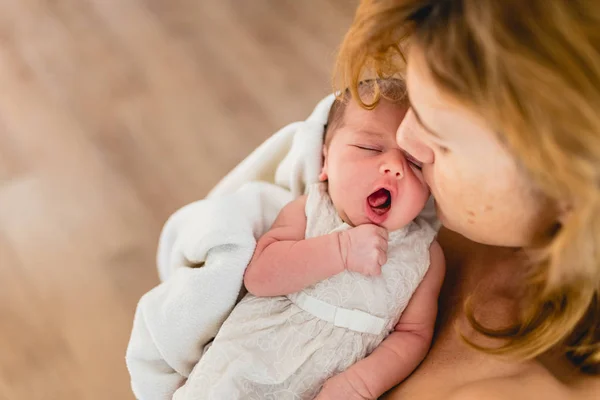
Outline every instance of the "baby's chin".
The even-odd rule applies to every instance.
[[[380,210],[374,209],[367,203],[364,210],[361,220],[363,223],[370,224],[374,224],[384,228],[390,232],[398,230],[409,224],[412,219],[403,214],[397,203],[396,205],[392,203],[391,207],[384,212]]]
[[[380,226],[384,227],[388,232],[391,232],[399,230],[403,228],[410,223],[411,219],[408,222],[404,219],[395,218],[391,217],[382,224]]]
[[[340,213],[341,220],[350,226],[355,227],[361,225],[372,224],[380,226],[384,228],[389,232],[400,230],[411,222],[411,220],[407,221],[406,222],[406,218],[402,218],[396,215],[389,215],[387,219],[381,223],[377,223],[371,220],[368,216],[363,213],[356,215],[356,214],[351,217],[344,213]]]

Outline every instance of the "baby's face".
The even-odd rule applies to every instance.
[[[369,111],[363,109],[353,102],[347,105],[341,126],[334,132],[329,148],[324,150],[325,159],[321,178],[328,181],[329,194],[339,214],[343,220],[353,226],[370,223],[384,227],[389,231],[397,230],[406,225],[416,217],[423,208],[429,196],[429,192],[420,170],[408,162],[395,140],[396,131],[407,111],[406,107],[393,104],[382,100],[374,110]]]

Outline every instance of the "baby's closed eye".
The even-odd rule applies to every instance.
[[[362,150],[379,153],[383,151],[383,149],[379,146],[362,144],[358,144],[356,145],[352,145],[352,146]]]

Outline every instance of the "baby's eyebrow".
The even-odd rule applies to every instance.
[[[363,136],[367,136],[372,137],[374,136],[378,138],[385,138],[390,134],[387,134],[383,132],[372,131],[366,130],[360,130],[356,132],[356,133]]]

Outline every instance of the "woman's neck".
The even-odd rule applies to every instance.
[[[525,268],[524,258],[521,251],[514,249],[489,246],[473,242],[454,232],[442,228],[438,237],[446,258],[447,271],[441,294],[440,320],[454,319],[464,313],[464,304],[472,295],[475,314],[478,320],[487,326],[498,328],[505,327],[516,322],[517,312],[516,304],[519,291],[523,287]]]
[[[470,296],[474,296],[473,301],[475,318],[486,327],[495,328],[505,328],[517,322],[520,291],[525,288],[527,267],[522,251],[514,249],[488,246],[473,242],[455,233],[442,228],[438,237],[445,254],[447,269],[446,276],[440,297],[440,306],[436,331],[454,329],[454,324],[459,323],[461,332],[471,340],[484,345],[495,345],[492,341],[484,339],[473,330],[465,320],[465,303]],[[572,386],[583,385],[595,385],[600,391],[600,379],[583,375],[566,360],[563,350],[558,348],[549,351],[536,359],[540,366],[564,383]]]

